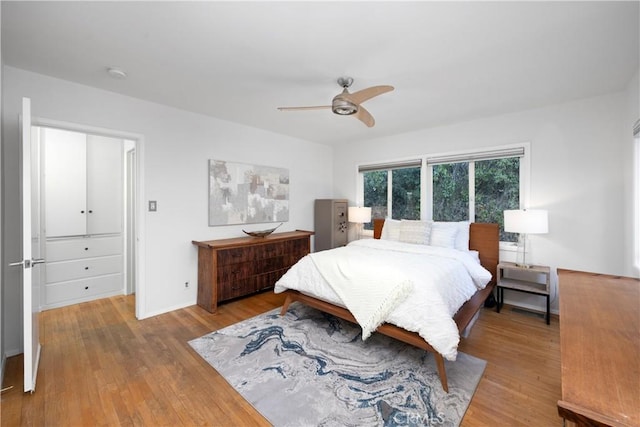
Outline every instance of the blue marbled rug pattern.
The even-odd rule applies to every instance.
[[[455,362],[445,361],[450,393],[445,393],[441,386],[433,355],[380,334],[375,334],[363,343],[359,326],[295,302],[284,317],[276,309],[193,340],[188,343],[210,364],[248,401],[275,426],[397,426],[404,425],[455,426],[459,425],[485,368],[485,361],[460,352]]]

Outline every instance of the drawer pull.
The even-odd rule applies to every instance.
[[[86,285],[84,289],[87,290],[90,288],[87,286]]]
[[[88,266],[83,269],[87,270],[89,269],[89,268]]]
[[[89,251],[87,250],[90,248],[86,247],[84,249],[85,251]]]

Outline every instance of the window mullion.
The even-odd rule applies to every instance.
[[[431,220],[433,215],[433,210],[432,208],[433,204],[432,181],[433,174],[432,173],[432,168],[426,165],[426,161],[423,161],[421,168],[421,219],[424,220]]]
[[[388,170],[387,173],[387,202],[388,218],[393,218],[393,208],[392,204],[393,196],[393,190],[392,192],[393,186],[393,177],[392,170]]]
[[[469,162],[468,170],[469,176],[468,175],[469,189],[469,221],[475,221],[475,162]]]

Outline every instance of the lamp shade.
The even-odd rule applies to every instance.
[[[371,220],[371,207],[348,207],[348,221],[354,223],[369,223]]]
[[[504,229],[506,232],[510,232],[530,234],[543,234],[548,232],[548,212],[545,210],[504,210]]]

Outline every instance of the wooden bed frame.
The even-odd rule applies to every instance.
[[[477,223],[470,223],[470,232],[469,249],[478,251],[480,256],[480,262],[486,269],[492,273],[492,278],[489,284],[483,289],[475,293],[458,311],[453,318],[461,333],[469,324],[495,286],[499,251],[499,224]],[[378,327],[376,331],[427,351],[434,353],[441,382],[443,389],[448,393],[448,385],[443,356],[432,348],[430,344],[415,332],[411,332],[391,324],[386,323]],[[304,294],[294,290],[288,290],[284,292],[286,298],[280,314],[284,315],[292,302],[297,301],[351,322],[357,323],[352,314],[346,309]],[[384,219],[374,219],[374,238],[380,239]]]

